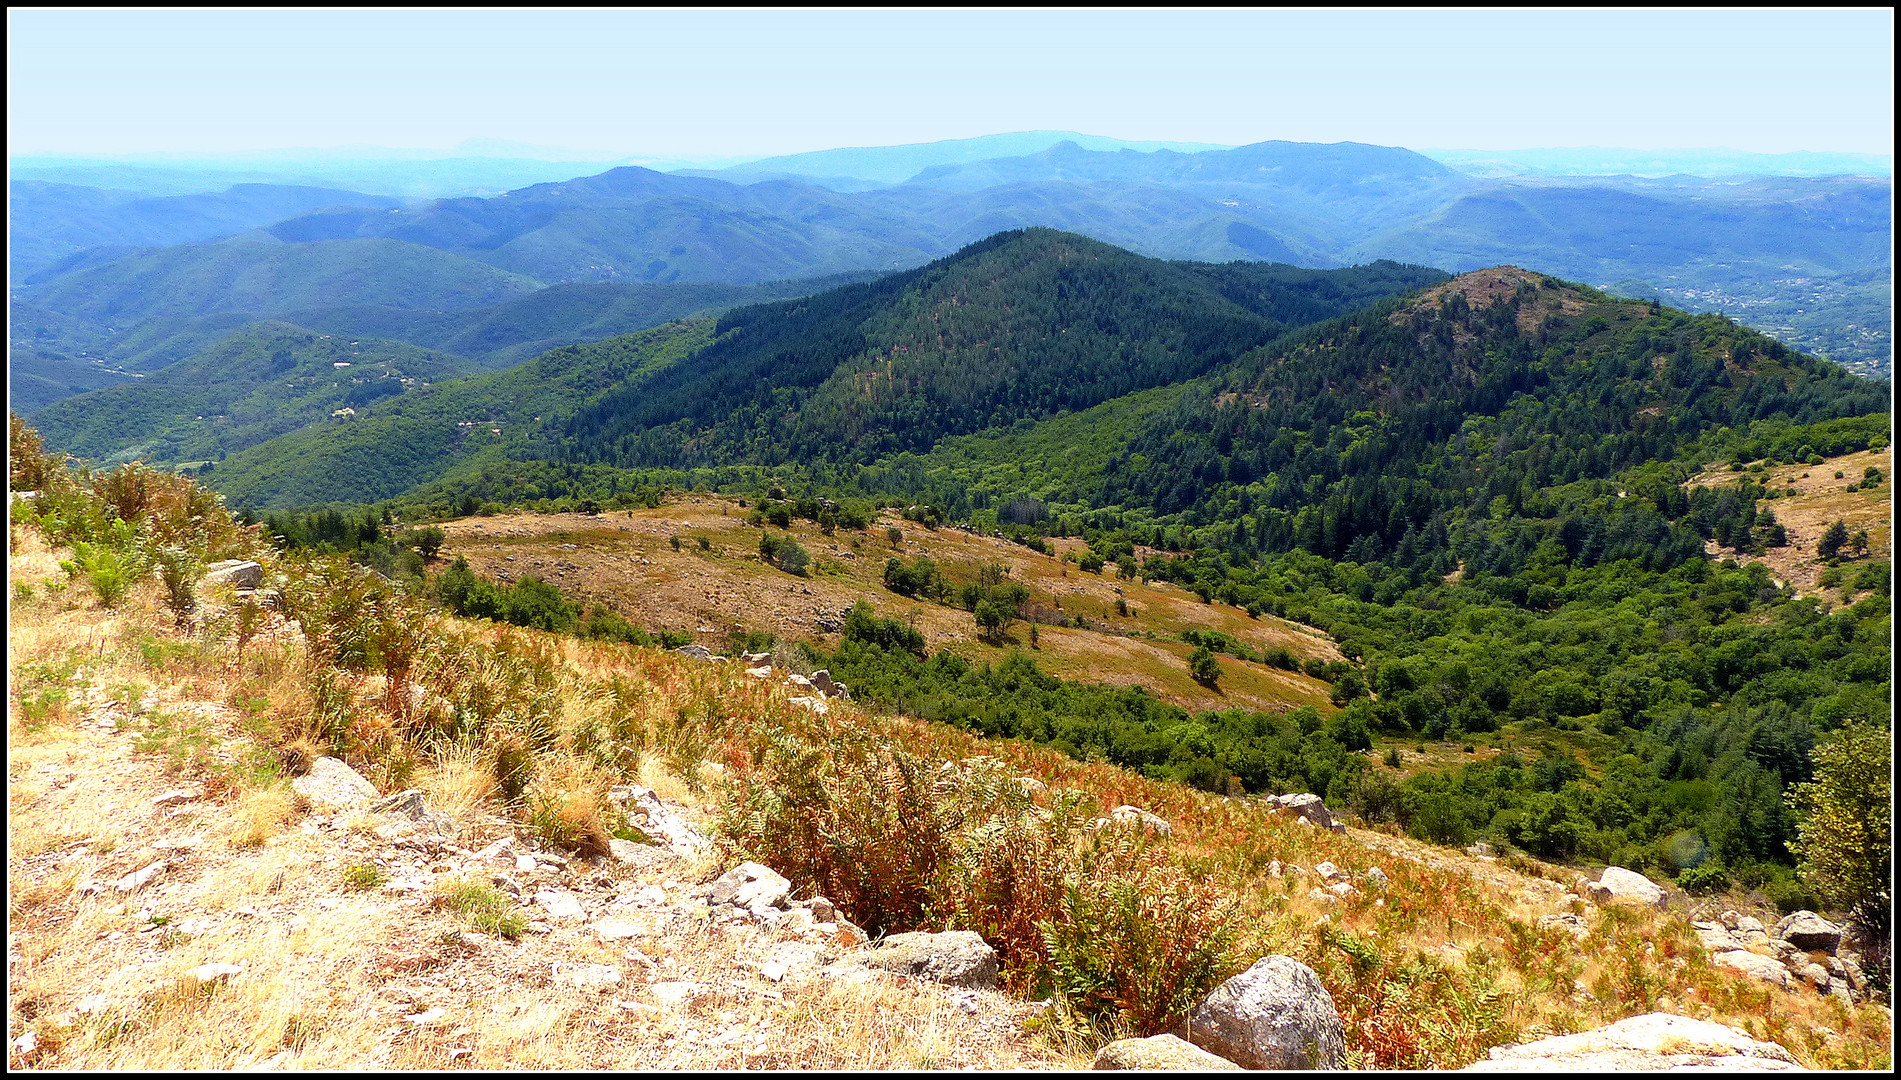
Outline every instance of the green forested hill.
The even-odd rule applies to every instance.
[[[291,244],[255,230],[215,243],[170,247],[135,253],[102,266],[60,276],[14,296],[34,306],[89,323],[122,327],[153,318],[198,316],[235,310],[261,317],[306,308],[356,304],[432,309],[485,306],[541,288],[539,281],[449,252],[381,237]]]
[[[679,465],[796,460],[868,461],[891,452],[926,450],[940,438],[1092,406],[1120,395],[1197,376],[1298,325],[1440,279],[1436,271],[1385,264],[1345,271],[1312,271],[1262,264],[1204,265],[1154,261],[1071,234],[1034,229],[1000,234],[918,270],[796,301],[739,310],[721,318],[718,344],[640,388],[610,395],[570,418],[562,432],[566,457],[628,465]]]
[[[682,359],[711,340],[711,320],[675,323],[586,345],[558,348],[506,371],[447,382],[375,404],[351,418],[308,427],[231,455],[207,479],[237,504],[272,507],[388,499],[435,480],[454,467],[475,459],[499,459],[508,449],[519,453],[525,442],[568,411],[586,406],[607,390],[633,384]]]
[[[243,328],[213,347],[136,382],[93,391],[52,404],[35,418],[44,438],[64,452],[105,462],[141,458],[161,463],[220,461],[228,454],[314,423],[334,423],[331,413],[344,409],[357,410],[475,368],[467,359],[398,342],[344,338],[285,323],[267,322]]]

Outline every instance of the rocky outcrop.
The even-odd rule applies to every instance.
[[[1172,1034],[1163,1034],[1146,1038],[1124,1039],[1109,1043],[1099,1051],[1092,1065],[1093,1070],[1214,1071],[1242,1071],[1241,1066],[1210,1053]]]
[[[315,760],[307,774],[291,781],[293,790],[317,808],[334,811],[368,808],[377,800],[379,794],[375,786],[339,759],[332,757],[320,757]]]
[[[1185,1025],[1189,1042],[1248,1069],[1338,1069],[1344,1057],[1344,1027],[1328,991],[1312,969],[1288,956],[1275,955],[1262,958],[1245,971],[1223,983],[1193,1009]]]
[[[1636,1071],[1792,1071],[1801,1068],[1792,1055],[1778,1044],[1760,1042],[1737,1028],[1660,1012],[1625,1019],[1591,1031],[1491,1049],[1488,1060],[1469,1065],[1464,1071],[1585,1072]]]
[[[1096,827],[1103,827],[1112,823],[1126,824],[1155,832],[1165,837],[1172,835],[1172,827],[1168,821],[1148,811],[1129,805],[1121,805],[1112,810],[1106,819],[1098,819]]]
[[[1667,896],[1663,888],[1644,876],[1621,867],[1611,866],[1604,870],[1598,881],[1583,883],[1587,896],[1596,904],[1625,903],[1661,908],[1666,906]]]
[[[1792,913],[1779,921],[1774,931],[1775,937],[1785,940],[1799,949],[1805,951],[1822,951],[1832,954],[1839,948],[1843,932],[1841,927],[1829,922],[1812,911],[1803,910]]]
[[[995,951],[974,931],[952,931],[944,933],[903,933],[886,937],[867,959],[870,967],[950,985],[992,990],[997,986],[999,970]]]
[[[1317,827],[1343,833],[1345,825],[1336,821],[1320,796],[1309,793],[1298,793],[1285,795],[1267,797],[1265,801],[1270,806],[1291,813]]]
[[[678,814],[667,808],[652,790],[636,785],[619,785],[609,790],[609,800],[625,814],[636,827],[656,842],[679,855],[693,855],[711,848],[711,841]]]
[[[203,581],[207,583],[227,583],[237,589],[258,589],[262,586],[263,572],[260,564],[247,560],[226,560],[207,565]]]

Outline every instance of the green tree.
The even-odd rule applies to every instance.
[[[1211,688],[1217,684],[1220,674],[1220,669],[1213,652],[1205,645],[1198,645],[1191,653],[1188,660],[1189,669],[1192,677],[1197,681]]]
[[[1817,544],[1817,555],[1824,559],[1832,559],[1838,557],[1842,548],[1849,541],[1849,534],[1843,520],[1837,519],[1825,532]]]
[[[432,558],[437,554],[445,540],[445,531],[438,526],[432,525],[416,531],[412,537],[415,546],[425,559]]]
[[[1790,846],[1800,861],[1800,875],[1829,906],[1849,910],[1864,926],[1886,932],[1891,905],[1891,731],[1853,720],[1841,728],[1833,740],[1812,752],[1816,780],[1792,786],[1787,798],[1801,817],[1798,837]]]

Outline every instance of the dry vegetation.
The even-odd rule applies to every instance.
[[[20,697],[55,685],[65,696],[10,715],[10,1038],[36,1033],[38,1065],[67,1068],[192,1067],[751,1068],[1078,1067],[1086,1047],[1001,995],[973,1016],[940,986],[819,979],[770,987],[752,973],[759,932],[709,926],[682,914],[625,950],[565,929],[473,950],[448,942],[458,922],[420,897],[351,889],[344,874],[374,843],[347,823],[329,829],[298,812],[265,760],[314,708],[300,636],[281,622],[237,658],[231,639],[176,632],[151,586],[114,612],[71,590],[47,596],[53,559],[27,536],[12,558],[11,578],[36,590],[13,604],[11,681]],[[1710,966],[1682,915],[1604,909],[1582,942],[1535,922],[1559,908],[1563,887],[1528,873],[1377,833],[1327,834],[1263,812],[1256,802],[1211,796],[1019,744],[986,743],[958,731],[836,707],[823,721],[785,705],[783,691],[731,670],[649,650],[550,639],[536,633],[443,624],[444,642],[542,661],[564,726],[604,720],[611,700],[638,701],[652,752],[633,769],[668,796],[710,806],[731,799],[758,752],[745,729],[779,728],[816,740],[868,729],[926,762],[986,755],[1101,807],[1138,804],[1172,821],[1176,832],[1149,855],[1242,905],[1230,967],[1269,951],[1294,954],[1320,971],[1347,1022],[1354,1063],[1362,1066],[1453,1067],[1481,1057],[1489,1046],[1550,1032],[1575,1031],[1654,1008],[1714,1018],[1781,1042],[1814,1067],[1886,1067],[1891,1028],[1880,1008],[1767,989]],[[390,789],[404,776],[454,817],[467,845],[519,828],[496,798],[487,763],[469,746],[428,749],[373,737],[399,720],[380,711],[372,679],[360,680],[353,760]],[[1352,872],[1379,864],[1392,884],[1332,903],[1309,898],[1313,877],[1271,876],[1272,861],[1308,867],[1327,859]],[[555,963],[619,962],[633,979],[609,994],[572,989],[549,977]],[[162,856],[173,864],[153,885],[130,895],[82,891]],[[652,1007],[642,983],[693,980],[711,988],[677,1008]],[[711,861],[652,872],[674,897],[720,868]],[[196,779],[216,796],[173,811],[151,808],[157,794]],[[207,961],[244,965],[242,977],[200,989],[187,974]],[[668,725],[687,715],[749,720],[687,739]],[[660,764],[669,757],[711,783],[698,797]],[[442,654],[418,666],[424,685],[448,685]]]
[[[1851,534],[1866,529],[1869,541],[1868,560],[1892,560],[1893,483],[1892,447],[1874,451],[1863,451],[1826,459],[1820,465],[1796,464],[1768,467],[1746,474],[1772,488],[1796,493],[1758,502],[1758,510],[1769,508],[1788,532],[1788,546],[1768,549],[1762,554],[1740,556],[1744,560],[1767,564],[1777,580],[1790,584],[1804,595],[1821,595],[1828,590],[1820,583],[1827,564],[1817,557],[1817,544],[1831,523],[1842,520]],[[1733,483],[1743,475],[1723,467],[1707,470],[1689,483],[1714,487]],[[1862,484],[1866,469],[1877,468],[1883,477],[1881,484]],[[1711,552],[1720,551],[1711,540]]]
[[[1031,591],[1029,604],[1085,621],[1087,627],[1040,625],[1033,655],[1041,668],[1061,678],[1122,685],[1141,683],[1165,700],[1193,711],[1211,708],[1283,709],[1309,704],[1331,713],[1326,682],[1222,655],[1219,688],[1212,690],[1191,678],[1186,661],[1191,648],[1174,637],[1188,628],[1221,631],[1255,649],[1286,648],[1298,659],[1339,660],[1334,644],[1316,631],[1266,615],[1254,620],[1233,606],[1201,603],[1193,594],[1164,582],[1122,581],[1060,561],[1060,555],[1081,545],[1056,542],[1056,556],[1043,555],[1018,545],[944,526],[932,531],[898,518],[880,518],[862,533],[842,529],[828,537],[810,522],[796,521],[789,531],[814,556],[810,574],[803,579],[778,571],[757,558],[760,529],[746,525],[747,506],[714,497],[688,496],[659,507],[592,516],[511,514],[446,522],[442,558],[466,557],[477,573],[510,581],[533,573],[572,595],[613,606],[638,625],[693,632],[715,645],[734,627],[837,647],[837,636],[819,630],[817,619],[836,616],[862,598],[881,615],[914,620],[932,652],[946,647],[977,662],[1001,659],[1011,648],[1028,648],[1029,622],[1020,622],[996,645],[979,640],[970,612],[893,594],[881,584],[886,559],[927,556],[957,580],[973,580],[984,563],[999,563]],[[884,540],[887,528],[898,527],[904,538],[895,548]],[[1131,614],[1117,612],[1120,598]]]

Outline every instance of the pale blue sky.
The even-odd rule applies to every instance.
[[[468,138],[494,138],[631,155],[765,155],[842,146],[896,144],[1019,130],[1073,130],[1122,138],[1239,144],[1269,139],[1484,149],[1577,146],[1893,152],[1893,11],[1072,11],[129,11],[8,10],[9,153],[202,152],[355,145],[446,148]]]

